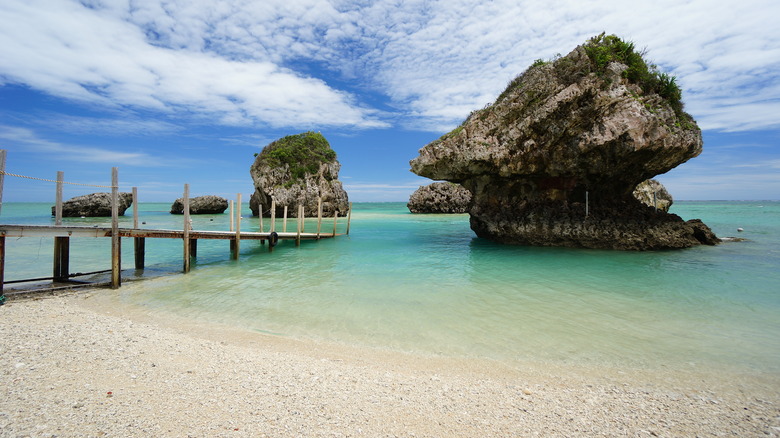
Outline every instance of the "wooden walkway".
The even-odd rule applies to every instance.
[[[112,227],[60,226],[22,225],[0,225],[0,235],[7,237],[94,237],[112,237]],[[339,233],[289,232],[255,232],[209,231],[187,230],[188,239],[257,240],[271,240],[271,234],[275,233],[278,240],[314,240],[344,235]],[[185,239],[185,232],[184,230],[118,228],[119,237],[138,238],[162,238]]]
[[[332,232],[278,232],[271,230],[264,232],[194,230],[147,229],[131,228],[117,228],[117,235],[121,238],[133,238],[135,254],[135,269],[140,270],[144,269],[145,249],[146,238],[163,239],[181,239],[184,243],[184,273],[189,272],[192,259],[197,259],[197,241],[201,239],[214,239],[230,241],[231,258],[238,259],[240,240],[259,240],[264,244],[267,240],[269,251],[281,240],[293,240],[298,246],[302,240],[316,240],[345,235],[336,232],[336,222]],[[30,279],[30,281],[49,280],[56,282],[67,282],[74,275],[69,272],[69,254],[70,238],[112,238],[114,234],[112,227],[22,225],[0,224],[0,296],[3,295],[4,284],[5,252],[6,238],[39,237],[54,238],[53,277]],[[119,251],[112,251],[115,255],[112,261],[112,269],[104,272],[112,272],[112,287],[116,288],[121,285],[121,256]]]
[[[332,233],[322,232],[323,218],[322,198],[319,199],[317,210],[317,232],[305,232],[306,216],[303,206],[298,206],[296,232],[286,232],[288,207],[283,208],[283,227],[281,232],[276,232],[276,201],[272,198],[271,205],[270,230],[263,231],[263,220],[260,216],[260,232],[241,231],[241,193],[237,194],[235,216],[233,200],[230,204],[230,231],[193,230],[190,219],[189,184],[184,184],[183,203],[183,230],[153,229],[138,228],[138,203],[137,188],[133,187],[133,228],[119,228],[118,169],[112,167],[111,190],[111,227],[68,226],[63,224],[62,217],[63,204],[62,199],[63,172],[58,172],[56,181],[5,173],[6,150],[0,149],[0,207],[2,207],[3,179],[7,175],[56,183],[55,225],[22,225],[0,224],[0,305],[4,299],[6,237],[16,238],[27,237],[49,237],[54,239],[53,277],[13,281],[14,283],[31,281],[48,280],[55,282],[69,282],[71,277],[78,275],[69,273],[70,247],[70,237],[111,238],[111,269],[98,272],[111,272],[111,288],[118,288],[121,284],[121,238],[133,238],[136,271],[144,268],[146,238],[181,239],[183,243],[183,272],[189,272],[192,260],[197,257],[197,241],[201,239],[229,240],[231,257],[238,260],[241,240],[260,240],[263,244],[267,241],[270,252],[280,240],[294,240],[297,246],[303,240],[316,240],[349,234],[352,204],[346,214],[346,233],[337,234],[338,211],[334,212]]]

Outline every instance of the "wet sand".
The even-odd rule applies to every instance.
[[[112,291],[96,290],[40,299],[13,300],[0,307],[0,326],[3,336],[0,358],[0,436],[228,436],[232,437],[345,436],[420,436],[445,437],[512,436],[780,436],[780,375],[693,370],[643,370],[433,357],[296,340],[212,325],[205,325],[131,307],[111,298]]]

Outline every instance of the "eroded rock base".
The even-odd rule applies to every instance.
[[[557,201],[535,201],[520,203],[514,208],[501,207],[496,208],[486,205],[474,206],[480,210],[480,215],[471,215],[471,227],[478,236],[502,243],[537,246],[555,246],[626,250],[654,250],[686,248],[702,244],[713,245],[721,242],[710,229],[699,220],[685,221],[678,216],[645,206],[636,201],[631,200],[619,203],[589,205],[587,213],[585,203],[573,203]]]

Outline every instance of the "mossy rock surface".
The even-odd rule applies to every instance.
[[[322,133],[309,131],[298,134],[285,136],[269,144],[259,153],[250,169],[255,188],[255,192],[250,200],[250,206],[254,215],[270,216],[272,201],[276,201],[276,216],[282,217],[284,206],[288,206],[288,217],[297,216],[297,205],[303,205],[307,216],[316,216],[318,201],[322,199],[323,215],[330,216],[337,212],[340,216],[346,215],[348,208],[348,196],[337,176],[340,168],[336,153]]]
[[[316,174],[323,163],[332,163],[336,161],[336,153],[331,148],[329,143],[321,133],[310,131],[294,135],[287,136],[273,142],[263,149],[258,158],[266,162],[272,168],[286,167],[290,174],[290,180],[285,184],[289,186],[309,174]]]

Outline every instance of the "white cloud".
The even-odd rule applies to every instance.
[[[0,139],[14,147],[18,151],[23,149],[32,152],[54,156],[61,160],[85,162],[108,163],[113,164],[120,163],[131,166],[151,166],[162,165],[163,160],[158,159],[145,153],[137,152],[123,152],[102,148],[67,145],[40,138],[34,131],[24,128],[0,125]]]
[[[451,127],[472,111],[495,99],[507,82],[538,58],[549,58],[558,53],[564,54],[593,35],[605,31],[633,40],[640,47],[648,47],[650,59],[675,74],[685,90],[684,96],[689,108],[704,127],[728,130],[752,129],[777,126],[776,118],[767,115],[776,114],[780,93],[776,86],[780,80],[780,37],[775,18],[780,15],[780,3],[774,1],[722,2],[701,1],[623,2],[527,2],[503,1],[475,2],[433,2],[418,31],[391,37],[374,60],[378,65],[378,79],[394,99],[405,104],[412,112],[439,123],[449,121]]]
[[[4,1],[0,6],[0,74],[5,82],[21,83],[60,97],[112,106],[124,106],[165,111],[191,113],[226,124],[266,124],[272,126],[328,126],[380,127],[386,124],[378,120],[376,111],[361,107],[350,94],[332,88],[318,78],[304,76],[265,60],[235,60],[192,47],[194,39],[207,37],[197,20],[179,21],[175,7],[168,11],[156,12],[162,26],[172,26],[166,46],[155,45],[158,41],[148,41],[147,33],[158,35],[152,28],[143,28],[118,16],[120,11],[98,7],[91,9],[71,0]],[[186,2],[194,8],[203,8],[218,13],[204,3]],[[176,6],[175,1],[166,6]]]
[[[22,83],[64,98],[188,114],[229,125],[382,127],[392,118],[358,100],[366,88],[384,95],[403,117],[391,116],[405,126],[445,132],[464,119],[469,112],[493,101],[507,83],[535,60],[566,53],[600,31],[617,34],[649,49],[648,57],[678,77],[688,109],[705,129],[736,130],[775,128],[780,91],[780,34],[775,22],[780,13],[780,3],[774,0],[716,1],[706,0],[635,2],[618,1],[466,0],[359,1],[335,0],[186,0],[82,1],[93,9],[71,0],[7,0],[0,4],[0,80]],[[333,88],[327,77],[355,82],[350,92]]]

